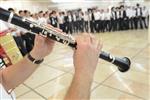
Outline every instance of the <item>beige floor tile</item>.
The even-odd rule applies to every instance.
[[[16,99],[19,100],[46,100],[40,96],[32,91]]]
[[[125,79],[133,81],[139,83],[146,84],[147,86],[148,82],[148,73],[142,73],[139,71],[134,71],[128,70],[130,71],[124,72],[126,73],[116,72],[115,75]]]
[[[146,41],[136,41],[138,42],[133,41],[130,41],[123,43],[123,45],[119,45],[119,47],[129,48],[142,49],[147,46],[148,43],[144,42]],[[137,46],[137,44],[138,44],[138,45]]]
[[[72,79],[72,75],[70,74],[66,74],[62,76],[57,78],[57,79],[54,80],[45,84],[42,86],[35,89],[35,91],[36,91],[42,95],[47,98],[51,96],[55,95],[61,91],[68,89],[66,88],[69,87],[69,83],[70,84]]]
[[[68,71],[66,72],[73,70],[74,66],[73,68],[74,64],[73,66],[73,59],[71,55],[69,58],[69,55],[64,55],[66,56],[62,57],[62,59],[57,60],[46,64],[49,66],[51,66],[63,71]]]
[[[131,65],[130,70],[135,71],[137,71],[145,73],[149,73],[149,69],[150,65],[149,66],[150,62],[150,58],[146,58],[135,56],[135,58],[130,61],[132,61]]]
[[[15,88],[14,93],[15,91],[16,97],[17,97],[25,93],[30,91],[30,89],[24,85],[22,84],[20,85],[19,86]]]
[[[69,74],[62,75],[64,76],[59,77],[56,79],[40,87],[34,90],[36,91],[42,95],[46,98],[49,98],[50,100],[55,99],[63,99],[63,98],[65,95],[71,83],[73,75],[72,77],[72,75],[68,73]],[[91,89],[95,88],[98,84],[94,82],[93,81],[92,87]]]
[[[57,70],[53,68],[51,68],[45,65],[44,64],[41,68],[41,66],[27,79],[24,83],[29,86],[29,87],[34,88],[46,82],[59,76],[64,73],[64,72]]]
[[[91,100],[143,100],[141,99],[136,97],[125,93],[119,91],[111,88],[107,87],[100,85],[102,86],[100,86],[93,91],[91,95]]]
[[[148,46],[142,50],[144,51],[141,51],[137,56],[138,58],[142,58],[140,57],[144,58],[142,57],[149,59],[150,59],[150,45],[146,45]]]
[[[145,79],[143,76],[137,75],[137,78],[134,74],[133,72],[133,76],[125,75],[124,76],[116,73],[117,74],[115,74],[103,83],[104,84],[111,87],[118,89],[122,91],[126,91],[125,92],[133,94],[139,97],[141,97],[145,99],[148,99],[148,83],[146,82],[141,82],[143,81],[147,81],[143,79]],[[126,79],[124,78],[122,77],[126,77]]]
[[[119,57],[127,57],[131,58],[137,54],[141,49],[131,48],[115,47],[117,48],[114,48],[110,50],[111,54],[112,54]]]
[[[109,77],[110,77],[110,75],[114,73],[117,69],[116,66],[111,65],[113,64],[106,63],[104,64],[98,63],[95,73],[94,77],[94,81],[100,83],[102,82]]]

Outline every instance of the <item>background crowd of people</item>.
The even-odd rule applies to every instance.
[[[51,11],[49,10],[45,12],[44,11],[40,11],[37,13],[31,13],[30,11],[26,10],[19,10],[18,15],[39,24],[49,24],[53,26],[54,27],[60,28],[63,32],[65,32],[69,34],[86,32],[91,33],[100,33],[116,31],[130,30],[137,29],[147,29],[149,25],[149,14],[148,9],[144,6],[139,5],[141,4],[137,4],[134,6],[126,6],[122,5],[115,7],[105,9],[101,9],[97,7],[89,8],[85,11],[82,11],[82,9],[78,9],[65,11]],[[12,31],[15,40],[17,44],[23,55],[24,55],[32,50],[34,43],[34,38],[35,36],[27,31],[21,28],[15,28],[11,26],[13,25],[8,25],[8,26]],[[9,8],[8,10],[14,13],[16,13],[14,9],[13,8]]]

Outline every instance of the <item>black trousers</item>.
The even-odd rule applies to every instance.
[[[24,42],[21,36],[15,36],[13,37],[22,55],[24,56],[28,53],[24,44]]]
[[[64,32],[65,32],[65,28],[64,24],[59,24],[59,28]]]
[[[148,28],[148,24],[147,26],[148,21],[147,23],[146,20],[147,22],[146,17],[142,17],[142,23],[144,26],[144,28]]]
[[[142,21],[142,17],[138,16],[139,17],[135,17],[134,20],[135,29],[139,29],[139,28],[143,29]],[[140,28],[139,26],[140,24]]]
[[[94,21],[90,21],[90,32],[93,33],[94,33]]]
[[[84,21],[84,28],[85,32],[89,32],[88,21]]]
[[[100,21],[99,20],[95,20],[94,24],[94,28],[97,33],[98,33],[100,29],[99,28],[100,22],[99,24]]]
[[[110,30],[113,31],[115,31],[115,21],[112,17],[111,19],[110,26]]]
[[[76,33],[78,32],[78,23],[79,22],[75,21],[73,23],[73,32]]]
[[[111,24],[110,20],[105,20],[104,23],[104,31],[109,31],[110,33],[111,28]]]
[[[84,32],[84,20],[79,20],[78,22],[78,26],[79,32]]]
[[[72,34],[73,32],[72,26],[72,22],[67,22],[66,25],[66,33],[67,33],[70,34],[68,33]]]

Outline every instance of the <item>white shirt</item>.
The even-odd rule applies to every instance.
[[[131,10],[132,14],[132,17],[135,17],[136,15],[136,10]]]
[[[105,12],[104,17],[105,15],[105,20],[110,20],[111,15],[110,12]]]
[[[15,97],[16,99],[14,92],[13,92],[10,94],[8,94],[0,82],[0,100],[16,100]]]
[[[147,17],[148,15],[148,10],[146,9],[144,10],[142,10],[142,15],[143,17]]]
[[[115,14],[115,12],[113,12],[112,11],[111,16],[114,20],[116,19]]]
[[[72,18],[70,14],[68,17],[69,18],[69,22],[72,22]]]
[[[117,20],[118,19],[120,18],[119,11],[116,11]]]
[[[85,14],[84,17],[84,21],[89,21],[89,16]]]
[[[58,16],[58,20],[59,24],[63,24],[64,22],[64,16],[60,15],[62,16]]]
[[[73,14],[73,20],[76,21],[77,19],[76,20],[76,16],[77,15]]]
[[[94,12],[94,16],[95,20],[100,20],[100,13],[98,12]]]
[[[133,14],[132,15],[132,11],[129,7],[126,11],[126,15],[130,18],[131,18]]]
[[[142,15],[140,14],[141,12],[140,13],[140,8],[137,8],[137,16],[138,16]]]
[[[42,17],[40,18],[39,18],[37,22],[38,24],[42,24],[46,25],[47,23],[47,19],[43,17]]]
[[[105,13],[100,13],[100,18],[101,20],[105,20]]]

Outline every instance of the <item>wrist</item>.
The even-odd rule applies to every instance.
[[[27,56],[28,60],[32,62],[34,64],[40,64],[45,60],[43,59],[39,59],[41,60],[37,59],[33,58],[35,57],[31,57],[33,56],[29,53]]]
[[[75,75],[74,76],[79,79],[84,80],[93,81],[94,73],[85,71],[75,71]]]
[[[31,56],[37,60],[40,60],[44,58],[45,57],[41,56],[38,52],[35,52],[37,51],[33,49],[30,53]]]

